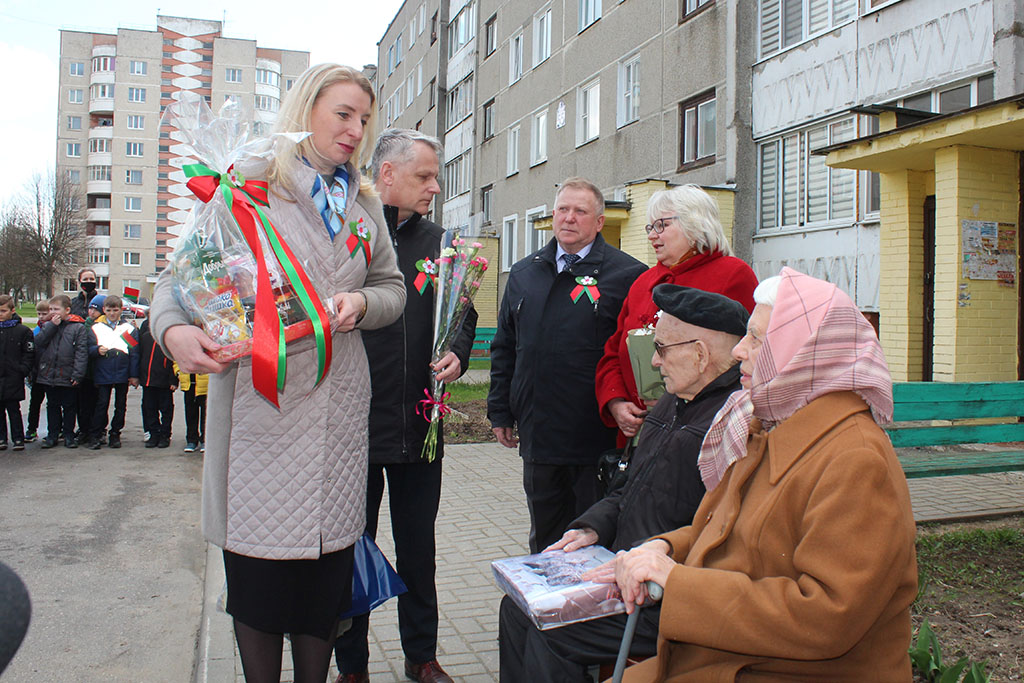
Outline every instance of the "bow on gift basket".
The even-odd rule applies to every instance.
[[[253,325],[252,363],[254,389],[279,408],[278,394],[284,387],[286,372],[286,341],[284,324],[279,316],[260,233],[265,238],[310,320],[315,322],[312,327],[316,342],[318,363],[316,384],[322,382],[330,366],[332,350],[329,319],[319,299],[311,294],[315,291],[307,275],[263,209],[269,206],[267,182],[247,180],[231,166],[222,175],[203,164],[183,165],[183,170],[188,179],[187,186],[203,203],[208,203],[219,193],[253,253],[257,267],[256,304]]]

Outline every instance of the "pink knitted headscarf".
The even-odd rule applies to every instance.
[[[746,454],[746,443],[751,421],[755,415],[769,430],[823,394],[853,390],[867,403],[876,422],[883,424],[891,423],[893,407],[891,376],[874,330],[847,295],[836,286],[785,267],[780,274],[781,280],[764,341],[753,369],[751,389],[735,392],[717,414],[704,440],[698,463],[706,489],[711,490],[719,483],[730,465]]]

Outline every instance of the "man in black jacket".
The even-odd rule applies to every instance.
[[[665,379],[666,393],[645,418],[624,486],[608,494],[569,525],[569,531],[547,549],[571,551],[597,543],[613,551],[628,550],[656,534],[690,524],[705,491],[697,464],[701,443],[713,419],[730,394],[740,388],[738,368],[730,351],[745,333],[748,312],[740,304],[724,296],[672,284],[660,284],[653,291],[654,302],[663,310],[655,331],[655,353],[652,360]],[[499,621],[501,683],[557,681],[583,681],[588,664],[615,661],[627,617],[625,613],[539,632],[510,598],[502,599]],[[630,653],[633,657],[647,657],[656,654],[660,610],[657,605],[641,610]]]
[[[491,348],[491,381],[487,412],[498,442],[511,449],[518,444],[523,463],[523,478],[531,522],[529,545],[533,553],[557,540],[567,524],[600,498],[597,465],[599,454],[615,445],[615,431],[602,425],[595,397],[595,370],[606,340],[615,330],[619,313],[630,286],[647,266],[606,243],[600,234],[604,220],[604,199],[599,189],[584,178],[569,178],[556,193],[553,215],[554,237],[545,247],[516,263],[510,271]]]
[[[422,217],[439,191],[437,179],[442,148],[438,140],[413,130],[389,129],[379,136],[372,160],[372,173],[408,292],[403,316],[387,327],[362,333],[370,368],[372,395],[369,423],[369,461],[366,532],[375,537],[386,470],[398,572],[409,590],[398,598],[399,627],[407,677],[422,682],[451,682],[436,660],[438,613],[435,579],[435,545],[434,526],[440,500],[443,430],[439,430],[435,461],[428,463],[420,456],[429,425],[417,409],[431,385],[431,372],[441,381],[454,381],[466,370],[475,332],[477,312],[471,307],[450,352],[432,364],[434,287],[429,278],[422,289],[416,286],[417,263],[428,258],[436,262],[444,229]],[[353,619],[352,627],[337,640],[336,653],[340,682],[368,681],[368,614]]]

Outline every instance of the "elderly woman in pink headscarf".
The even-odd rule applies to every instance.
[[[645,580],[664,586],[657,656],[627,670],[627,681],[787,680],[792,681],[911,681],[911,667],[907,651],[912,636],[909,609],[917,590],[914,523],[905,477],[887,436],[879,426],[892,420],[891,378],[875,332],[845,293],[830,284],[784,267],[782,274],[758,285],[747,334],[732,351],[741,368],[743,390],[732,395],[715,418],[698,460],[707,491],[692,525],[657,537],[593,572],[596,579],[611,580],[612,571],[630,611],[646,599]]]

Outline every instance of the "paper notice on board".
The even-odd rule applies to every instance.
[[[962,220],[962,276],[969,279],[982,280],[994,280],[1005,286],[1015,286],[1017,269],[1017,230],[1015,224],[984,221]]]

